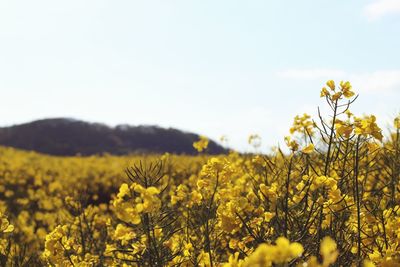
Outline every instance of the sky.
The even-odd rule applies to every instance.
[[[284,145],[283,138],[287,134],[294,116],[306,112],[314,116],[319,105],[326,112],[324,103],[318,95],[327,80],[349,80],[360,95],[353,107],[354,114],[376,114],[383,129],[400,110],[400,0],[302,0],[255,0],[249,1],[227,0],[118,0],[73,0],[65,1],[43,0],[0,0],[0,126],[7,126],[43,118],[66,117],[108,124],[157,125],[176,128],[201,134],[217,140],[223,135],[228,136],[228,146],[243,151],[252,150],[247,141],[249,134],[259,134],[262,138],[262,151],[277,144]]]

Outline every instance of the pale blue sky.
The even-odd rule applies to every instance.
[[[30,1],[0,0],[0,94],[3,100],[0,106],[0,125],[4,126],[47,117],[70,117],[114,125],[122,123],[137,124],[154,124],[191,131],[217,139],[222,135],[228,135],[230,147],[248,151],[247,138],[252,132],[262,135],[264,148],[278,143],[283,144],[283,139],[295,115],[304,112],[315,113],[317,105],[324,105],[319,98],[319,90],[327,79],[344,80],[350,79],[360,96],[354,107],[354,112],[378,114],[382,125],[400,110],[400,0],[302,0],[247,1],[225,0],[136,1],[72,0],[65,1],[43,0]]]

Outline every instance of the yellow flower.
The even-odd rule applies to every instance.
[[[321,91],[320,96],[321,97],[329,96],[330,94],[328,90],[327,91],[326,87],[323,87]]]
[[[312,143],[310,144],[306,147],[302,149],[302,152],[305,154],[311,154],[314,150],[314,146]]]
[[[369,260],[364,260],[363,265],[363,267],[375,267],[375,264]]]
[[[242,267],[253,267],[260,266],[258,267],[272,266],[272,263],[278,264],[282,264],[287,263],[301,256],[304,250],[301,244],[296,242],[292,243],[284,237],[279,237],[276,241],[276,245],[260,244],[257,248],[249,257],[245,258]]]
[[[155,212],[159,210],[161,206],[161,200],[160,200],[157,195],[161,192],[157,188],[152,186],[147,188],[143,188],[143,187],[139,185],[135,185],[134,190],[139,193],[140,193],[140,197],[143,203],[139,203],[140,208],[136,208],[141,211],[138,212],[142,212],[142,211],[146,213],[151,212]]]
[[[124,226],[125,225],[119,224],[118,224],[115,231],[113,238],[117,240],[120,240],[122,245],[128,244],[128,242],[136,237],[136,235],[132,228]]]
[[[346,138],[350,138],[349,137],[353,131],[353,126],[347,123],[340,120],[336,120],[335,126],[337,134],[342,136]]]
[[[343,95],[347,98],[353,97],[354,93],[352,90],[351,92],[352,88],[352,87],[349,81],[343,82],[345,81],[341,81],[340,84]]]
[[[222,267],[238,267],[242,266],[242,260],[239,260],[239,253],[237,252],[235,253],[229,257],[228,262],[223,264]]]
[[[201,200],[202,200],[202,196],[198,191],[194,190],[190,195],[190,199],[192,204],[200,204]]]
[[[367,145],[368,149],[370,153],[376,152],[378,151],[380,147],[379,144],[378,144],[374,142],[368,142]]]
[[[335,263],[336,260],[339,254],[339,253],[337,250],[337,245],[335,241],[331,238],[327,236],[322,240],[320,249],[320,253],[323,259],[323,266],[328,266],[333,263]]]
[[[330,189],[329,187],[329,191],[328,195],[330,200],[334,203],[338,202],[340,201],[342,197],[340,189],[337,188],[337,185],[333,185]]]
[[[128,184],[124,183],[120,186],[119,193],[117,194],[117,198],[123,198],[123,197],[128,195],[130,194],[130,190]]]
[[[285,142],[287,145],[293,152],[298,150],[299,145],[298,144],[295,140],[291,140],[291,137],[290,136],[286,136],[285,138]]]
[[[243,263],[243,267],[263,267],[272,266],[272,263],[270,259],[271,254],[270,251],[270,246],[266,244],[260,244],[257,248],[250,256],[245,259]]]
[[[193,247],[192,243],[188,242],[190,243],[186,243],[184,247],[183,254],[183,255],[187,257],[190,256],[192,249],[193,251]]]
[[[294,134],[296,132],[303,134],[307,134],[312,135],[314,134],[314,123],[311,119],[310,120],[311,116],[305,113],[303,115],[299,115],[295,116],[293,124],[291,128],[290,129],[290,134]]]
[[[336,93],[332,96],[332,100],[336,101],[337,100],[341,98],[342,94],[342,92],[338,92]]]
[[[208,138],[204,136],[200,136],[200,139],[197,141],[193,143],[193,147],[199,152],[201,152],[205,150],[206,149],[207,149],[209,142]]]
[[[333,91],[335,90],[335,82],[332,80],[328,80],[330,81],[327,81],[326,85]]]
[[[288,242],[290,241],[284,237],[279,237],[276,241],[276,246],[277,250],[274,252],[276,253],[275,257],[273,261],[276,263],[282,263],[290,261],[295,258],[301,256],[304,250],[301,244],[296,242],[292,243]]]
[[[353,114],[348,108],[345,112],[345,114],[346,114],[348,118],[350,118],[354,115]]]
[[[0,226],[0,233],[9,233],[14,231],[14,226],[11,224],[9,222],[6,216],[2,215],[1,211],[0,214],[0,219],[1,217]]]
[[[134,224],[139,224],[141,221],[140,213],[143,211],[137,205],[133,206],[131,202],[124,202],[114,201],[113,206],[114,204],[116,214],[119,219],[125,222],[131,223]]]
[[[273,213],[269,212],[265,212],[264,215],[264,219],[266,222],[270,222],[270,220],[276,215]]]
[[[365,116],[364,118],[355,118],[355,133],[359,135],[367,136],[369,135],[380,141],[382,141],[383,136],[381,132],[383,131],[379,128],[379,127],[376,122],[376,118],[373,114],[369,116]]]
[[[400,129],[400,116],[399,116],[395,118],[394,121],[394,125],[395,129]]]

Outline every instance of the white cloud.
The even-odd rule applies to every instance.
[[[364,73],[350,73],[342,70],[328,69],[290,69],[288,70],[277,72],[278,77],[297,80],[311,80],[324,82],[329,79],[340,80],[349,80],[357,90],[359,92],[385,92],[397,90],[400,90],[400,69],[390,70],[386,70]]]
[[[367,19],[371,21],[376,20],[386,15],[393,14],[400,14],[400,0],[376,0],[364,7],[363,13],[367,18]]]
[[[400,70],[387,70],[385,71],[378,71],[370,73],[350,74],[348,79],[355,85],[359,88],[359,91],[370,92],[383,92],[396,90],[400,90]]]

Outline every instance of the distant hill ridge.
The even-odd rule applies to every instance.
[[[8,146],[26,150],[31,150],[52,155],[70,156],[79,154],[84,155],[91,155],[104,153],[108,153],[116,155],[123,155],[133,153],[162,153],[193,154],[197,153],[191,144],[199,138],[198,134],[184,132],[173,128],[163,128],[156,126],[141,126],[119,125],[115,127],[110,127],[104,124],[98,123],[91,123],[79,120],[66,118],[55,118],[53,119],[45,119],[7,127],[0,127],[0,145]],[[210,140],[207,154],[217,154],[226,153],[227,150],[215,142]]]

